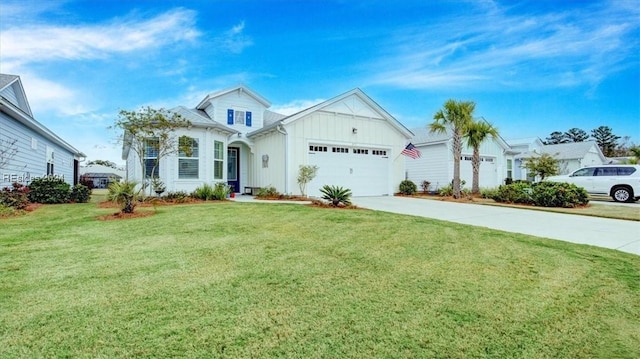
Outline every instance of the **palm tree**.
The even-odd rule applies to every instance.
[[[460,164],[462,148],[462,137],[467,131],[468,126],[472,121],[472,115],[476,104],[472,101],[457,101],[450,99],[445,102],[443,109],[439,110],[434,116],[434,122],[428,125],[431,132],[435,132],[446,133],[449,127],[452,131],[454,165],[453,182],[453,198],[460,198]]]
[[[479,180],[480,158],[480,152],[479,150],[480,146],[489,136],[494,137],[498,137],[498,132],[495,127],[482,119],[478,121],[472,121],[467,128],[466,132],[464,135],[469,146],[473,148],[472,165],[473,174],[472,181],[472,193],[475,194],[479,193]]]

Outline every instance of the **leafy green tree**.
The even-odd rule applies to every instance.
[[[302,196],[306,197],[306,188],[307,184],[314,179],[318,171],[318,167],[314,165],[300,165],[299,171],[297,179],[301,193]]]
[[[611,128],[607,126],[601,126],[592,130],[591,133],[592,138],[596,141],[601,150],[605,156],[615,156],[615,151],[617,147],[617,142],[620,136],[614,135]]]
[[[557,175],[559,172],[559,161],[551,155],[547,153],[543,153],[542,155],[529,157],[524,159],[523,167],[532,173],[535,173],[536,175],[541,177],[541,180],[549,176]]]
[[[550,134],[550,136],[546,138],[543,142],[545,145],[549,145],[565,143],[567,142],[567,140],[565,136],[565,133],[559,131],[555,131]]]
[[[480,154],[479,147],[488,137],[498,137],[498,132],[496,127],[483,120],[478,121],[472,121],[468,126],[464,136],[469,146],[473,147],[472,168],[473,173],[472,178],[472,193],[477,195],[480,191],[479,186]]]
[[[87,166],[92,165],[100,165],[108,167],[115,169],[119,169],[117,164],[111,161],[105,160],[101,160],[97,159],[99,160],[93,160],[86,163]]]
[[[443,109],[437,111],[434,117],[434,121],[429,126],[430,132],[446,133],[450,128],[452,132],[454,168],[453,169],[453,198],[460,198],[461,191],[460,180],[460,163],[462,148],[462,140],[463,136],[467,131],[468,126],[472,121],[475,104],[473,101],[458,101],[450,99],[445,102]]]
[[[179,149],[178,142],[174,133],[176,129],[190,126],[191,123],[178,114],[162,109],[155,109],[151,107],[144,107],[137,111],[129,111],[123,110],[119,112],[119,116],[112,127],[122,129],[123,133],[120,139],[125,147],[135,152],[138,156],[142,173],[142,179],[153,178],[157,176],[156,171],[162,158],[171,154],[177,153]],[[147,155],[151,155],[155,158],[150,174],[147,173],[146,162]]]
[[[583,142],[588,140],[589,139],[589,135],[583,130],[578,128],[572,128],[570,129],[564,133],[564,137],[567,141],[568,142]]]

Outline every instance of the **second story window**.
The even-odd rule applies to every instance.
[[[252,127],[252,112],[248,111],[241,110],[227,109],[227,125],[244,125],[248,127]]]

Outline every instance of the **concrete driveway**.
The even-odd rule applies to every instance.
[[[483,205],[459,203],[403,197],[353,197],[352,202],[357,206],[374,210],[425,217],[518,233],[559,240],[608,248],[630,253],[640,256],[640,222],[547,212],[542,211]]]

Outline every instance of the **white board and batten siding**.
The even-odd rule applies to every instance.
[[[255,187],[274,187],[279,193],[290,193],[285,184],[286,162],[287,164],[286,151],[287,147],[286,142],[287,138],[284,134],[274,130],[253,139],[254,140],[253,167],[252,175],[249,181]]]

